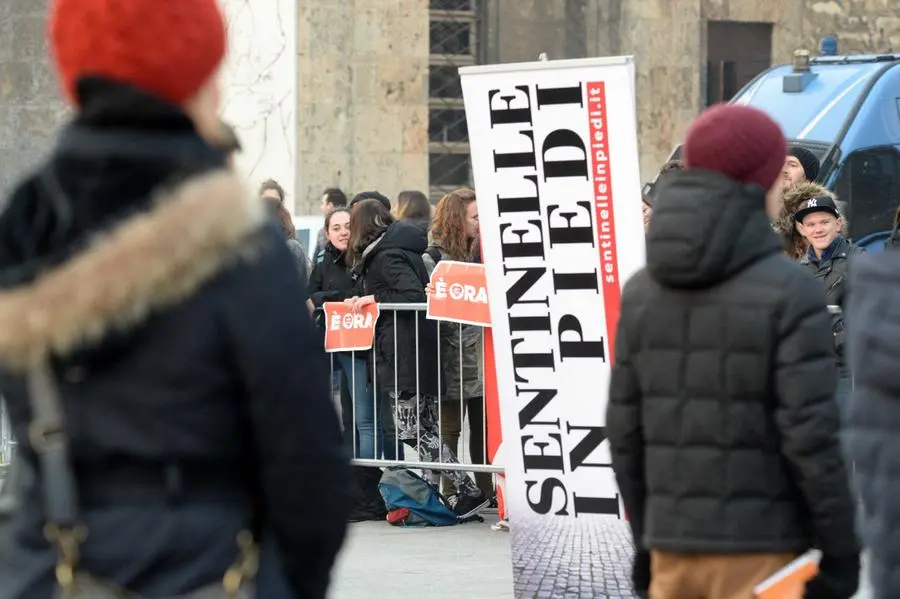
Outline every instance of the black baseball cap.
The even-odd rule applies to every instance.
[[[802,222],[803,218],[807,215],[814,212],[828,212],[839,218],[840,214],[836,204],[834,200],[827,196],[822,196],[809,199],[802,203],[794,215],[795,222]]]

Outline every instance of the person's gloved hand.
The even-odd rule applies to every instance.
[[[835,557],[824,555],[821,562],[818,575],[808,582],[803,599],[850,599],[856,594],[859,585],[860,567],[860,560],[859,555]]]
[[[651,561],[649,552],[642,549],[638,549],[635,555],[632,570],[632,575],[633,589],[640,599],[644,599],[649,596],[649,589],[651,577]]]

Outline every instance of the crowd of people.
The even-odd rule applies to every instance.
[[[341,409],[345,441],[356,457],[395,459],[409,445],[424,462],[455,462],[464,415],[469,414],[469,451],[475,463],[484,463],[484,403],[480,362],[481,334],[480,328],[428,320],[422,311],[400,310],[378,318],[372,352],[341,352],[335,354],[336,373],[342,382]],[[436,205],[432,219],[432,206],[422,191],[401,191],[395,202],[375,191],[358,193],[350,202],[340,189],[325,190],[321,204],[325,221],[316,251],[308,288],[314,317],[326,301],[345,301],[357,310],[369,304],[425,303],[432,269],[442,259],[472,262],[479,261],[478,217],[474,192],[464,188],[446,194]],[[492,503],[494,492],[490,475],[476,475],[477,483],[463,471],[444,471],[444,491],[461,519],[467,519]],[[377,469],[356,468],[361,496],[370,496],[378,475]],[[380,516],[376,501],[361,500],[375,519]]]

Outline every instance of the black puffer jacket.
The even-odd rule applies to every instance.
[[[900,353],[900,314],[896,308],[900,303],[900,255],[893,251],[861,256],[855,261],[849,277],[850,292],[847,308],[847,358],[854,375],[854,390],[847,414],[849,428],[845,444],[856,467],[855,475],[867,517],[863,529],[863,536],[870,553],[869,571],[877,599],[892,599],[900,596],[900,459],[900,445],[897,441],[900,430],[900,379],[897,375],[897,358]]]
[[[815,546],[844,565],[858,559],[858,546],[854,534],[854,509],[838,438],[839,418],[835,398],[837,374],[833,357],[829,321],[820,284],[783,254],[764,211],[764,196],[759,188],[746,188],[716,174],[699,171],[675,172],[660,188],[648,234],[646,267],[624,285],[606,427],[616,476],[637,542],[649,549],[704,553],[800,552]],[[836,584],[851,593],[856,589],[856,572]]]
[[[378,386],[392,391],[396,387],[399,391],[438,395],[437,331],[434,322],[426,319],[424,311],[390,311],[384,310],[378,319],[374,346]],[[363,251],[362,272],[365,294],[372,294],[378,303],[424,303],[426,299],[424,288],[430,279],[421,256],[427,246],[427,238],[424,230],[414,224],[398,221],[391,224],[384,234]]]

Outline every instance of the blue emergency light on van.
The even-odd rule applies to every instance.
[[[731,101],[755,107],[765,111],[780,124],[791,145],[800,145],[812,151],[820,160],[821,166],[817,182],[833,191],[848,204],[849,234],[854,241],[872,251],[881,250],[891,231],[894,215],[900,202],[900,54],[810,57],[805,51],[797,51],[793,64],[776,66],[764,71],[747,84]],[[682,149],[678,146],[670,159],[678,158]],[[823,50],[832,49],[823,39]]]

